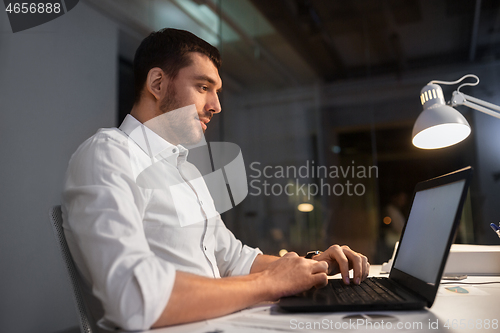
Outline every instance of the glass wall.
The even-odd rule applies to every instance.
[[[413,123],[422,110],[419,99],[420,89],[431,79],[456,79],[468,71],[482,74],[487,98],[479,88],[468,92],[494,102],[497,98],[493,88],[489,89],[485,86],[496,85],[500,73],[497,61],[451,64],[443,67],[431,64],[413,69],[409,67],[402,73],[396,68],[389,72],[370,64],[337,80],[327,79],[306,61],[300,51],[275,28],[280,25],[265,18],[259,1],[219,1],[217,9],[221,18],[220,45],[223,61],[222,74],[225,90],[222,95],[223,111],[219,118],[219,129],[213,138],[237,143],[243,151],[249,186],[249,195],[241,204],[223,216],[227,225],[240,239],[269,253],[278,254],[281,249],[302,253],[314,249],[322,249],[332,244],[345,244],[368,255],[371,262],[380,263],[389,258],[407,217],[415,183],[471,165],[475,168],[475,177],[456,242],[471,243],[495,243],[495,235],[488,230],[489,219],[499,218],[500,210],[488,206],[498,195],[498,188],[488,190],[482,184],[492,181],[485,168],[500,168],[497,162],[483,161],[486,157],[499,152],[493,145],[485,151],[480,137],[474,134],[462,143],[442,150],[426,151],[415,148],[411,143]],[[477,120],[483,117],[466,108],[459,108],[473,128],[474,133],[484,132]],[[367,49],[358,50],[362,57],[376,57],[376,48],[367,33]],[[490,134],[500,127],[498,120],[491,120]],[[455,88],[444,88],[448,100]],[[349,47],[347,32],[343,46]]]
[[[464,107],[458,108],[472,126],[472,135],[459,145],[439,150],[420,150],[411,145],[413,124],[422,110],[419,98],[420,91],[431,79],[454,80],[469,72],[477,74],[482,80],[479,86],[464,91],[469,94],[498,104],[500,28],[494,14],[500,10],[498,3],[485,1],[480,8],[480,21],[474,21],[474,7],[465,2],[433,1],[433,12],[425,5],[429,1],[374,1],[357,3],[341,1],[300,1],[228,0],[206,1],[180,0],[142,2],[127,2],[151,28],[172,27],[190,30],[219,48],[222,58],[223,91],[220,95],[223,111],[211,121],[206,140],[233,142],[241,148],[246,168],[249,194],[244,201],[223,215],[224,222],[244,243],[261,248],[265,253],[278,254],[282,249],[301,253],[335,244],[346,244],[367,255],[372,263],[381,263],[389,258],[407,217],[415,183],[470,165],[474,167],[474,179],[456,242],[486,244],[494,244],[498,241],[489,228],[489,223],[499,220],[500,212],[496,204],[500,197],[500,150],[497,146],[500,121]],[[443,86],[445,96],[448,101],[456,87]]]

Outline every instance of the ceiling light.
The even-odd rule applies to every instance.
[[[298,205],[297,209],[302,212],[311,212],[314,208],[314,206],[312,204],[308,203],[302,203]]]

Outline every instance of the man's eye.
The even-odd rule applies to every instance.
[[[203,86],[202,85],[201,90],[206,91],[208,90],[208,87],[207,86]]]

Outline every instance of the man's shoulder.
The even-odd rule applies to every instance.
[[[72,155],[68,164],[66,176],[65,188],[75,186],[75,184],[82,185],[96,184],[108,179],[110,175],[132,175],[132,167],[130,143],[127,135],[117,128],[103,128],[98,130],[95,134],[83,142]]]
[[[114,128],[102,128],[98,129],[96,133],[84,141],[76,150],[75,154],[80,153],[87,151],[92,151],[104,148],[108,148],[110,149],[117,148],[121,146],[128,146],[128,136],[115,126]]]
[[[96,131],[96,133],[86,140],[83,144],[98,144],[104,142],[111,144],[115,143],[116,144],[126,144],[128,136],[118,128],[114,127],[110,128],[101,128]]]
[[[115,127],[116,128],[101,128],[93,135],[82,143],[73,154],[69,163],[80,163],[85,161],[87,165],[89,161],[95,161],[105,159],[116,159],[119,155],[125,156],[129,155],[128,148],[129,143],[128,140],[128,136],[119,129]]]

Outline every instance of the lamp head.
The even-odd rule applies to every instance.
[[[417,119],[414,126],[412,135],[413,139],[412,142],[416,147],[424,149],[434,149],[447,147],[457,143],[467,138],[471,131],[470,126],[467,121],[460,112],[451,107],[446,105],[441,87],[436,84],[428,84],[422,89],[420,97],[424,109]]]

